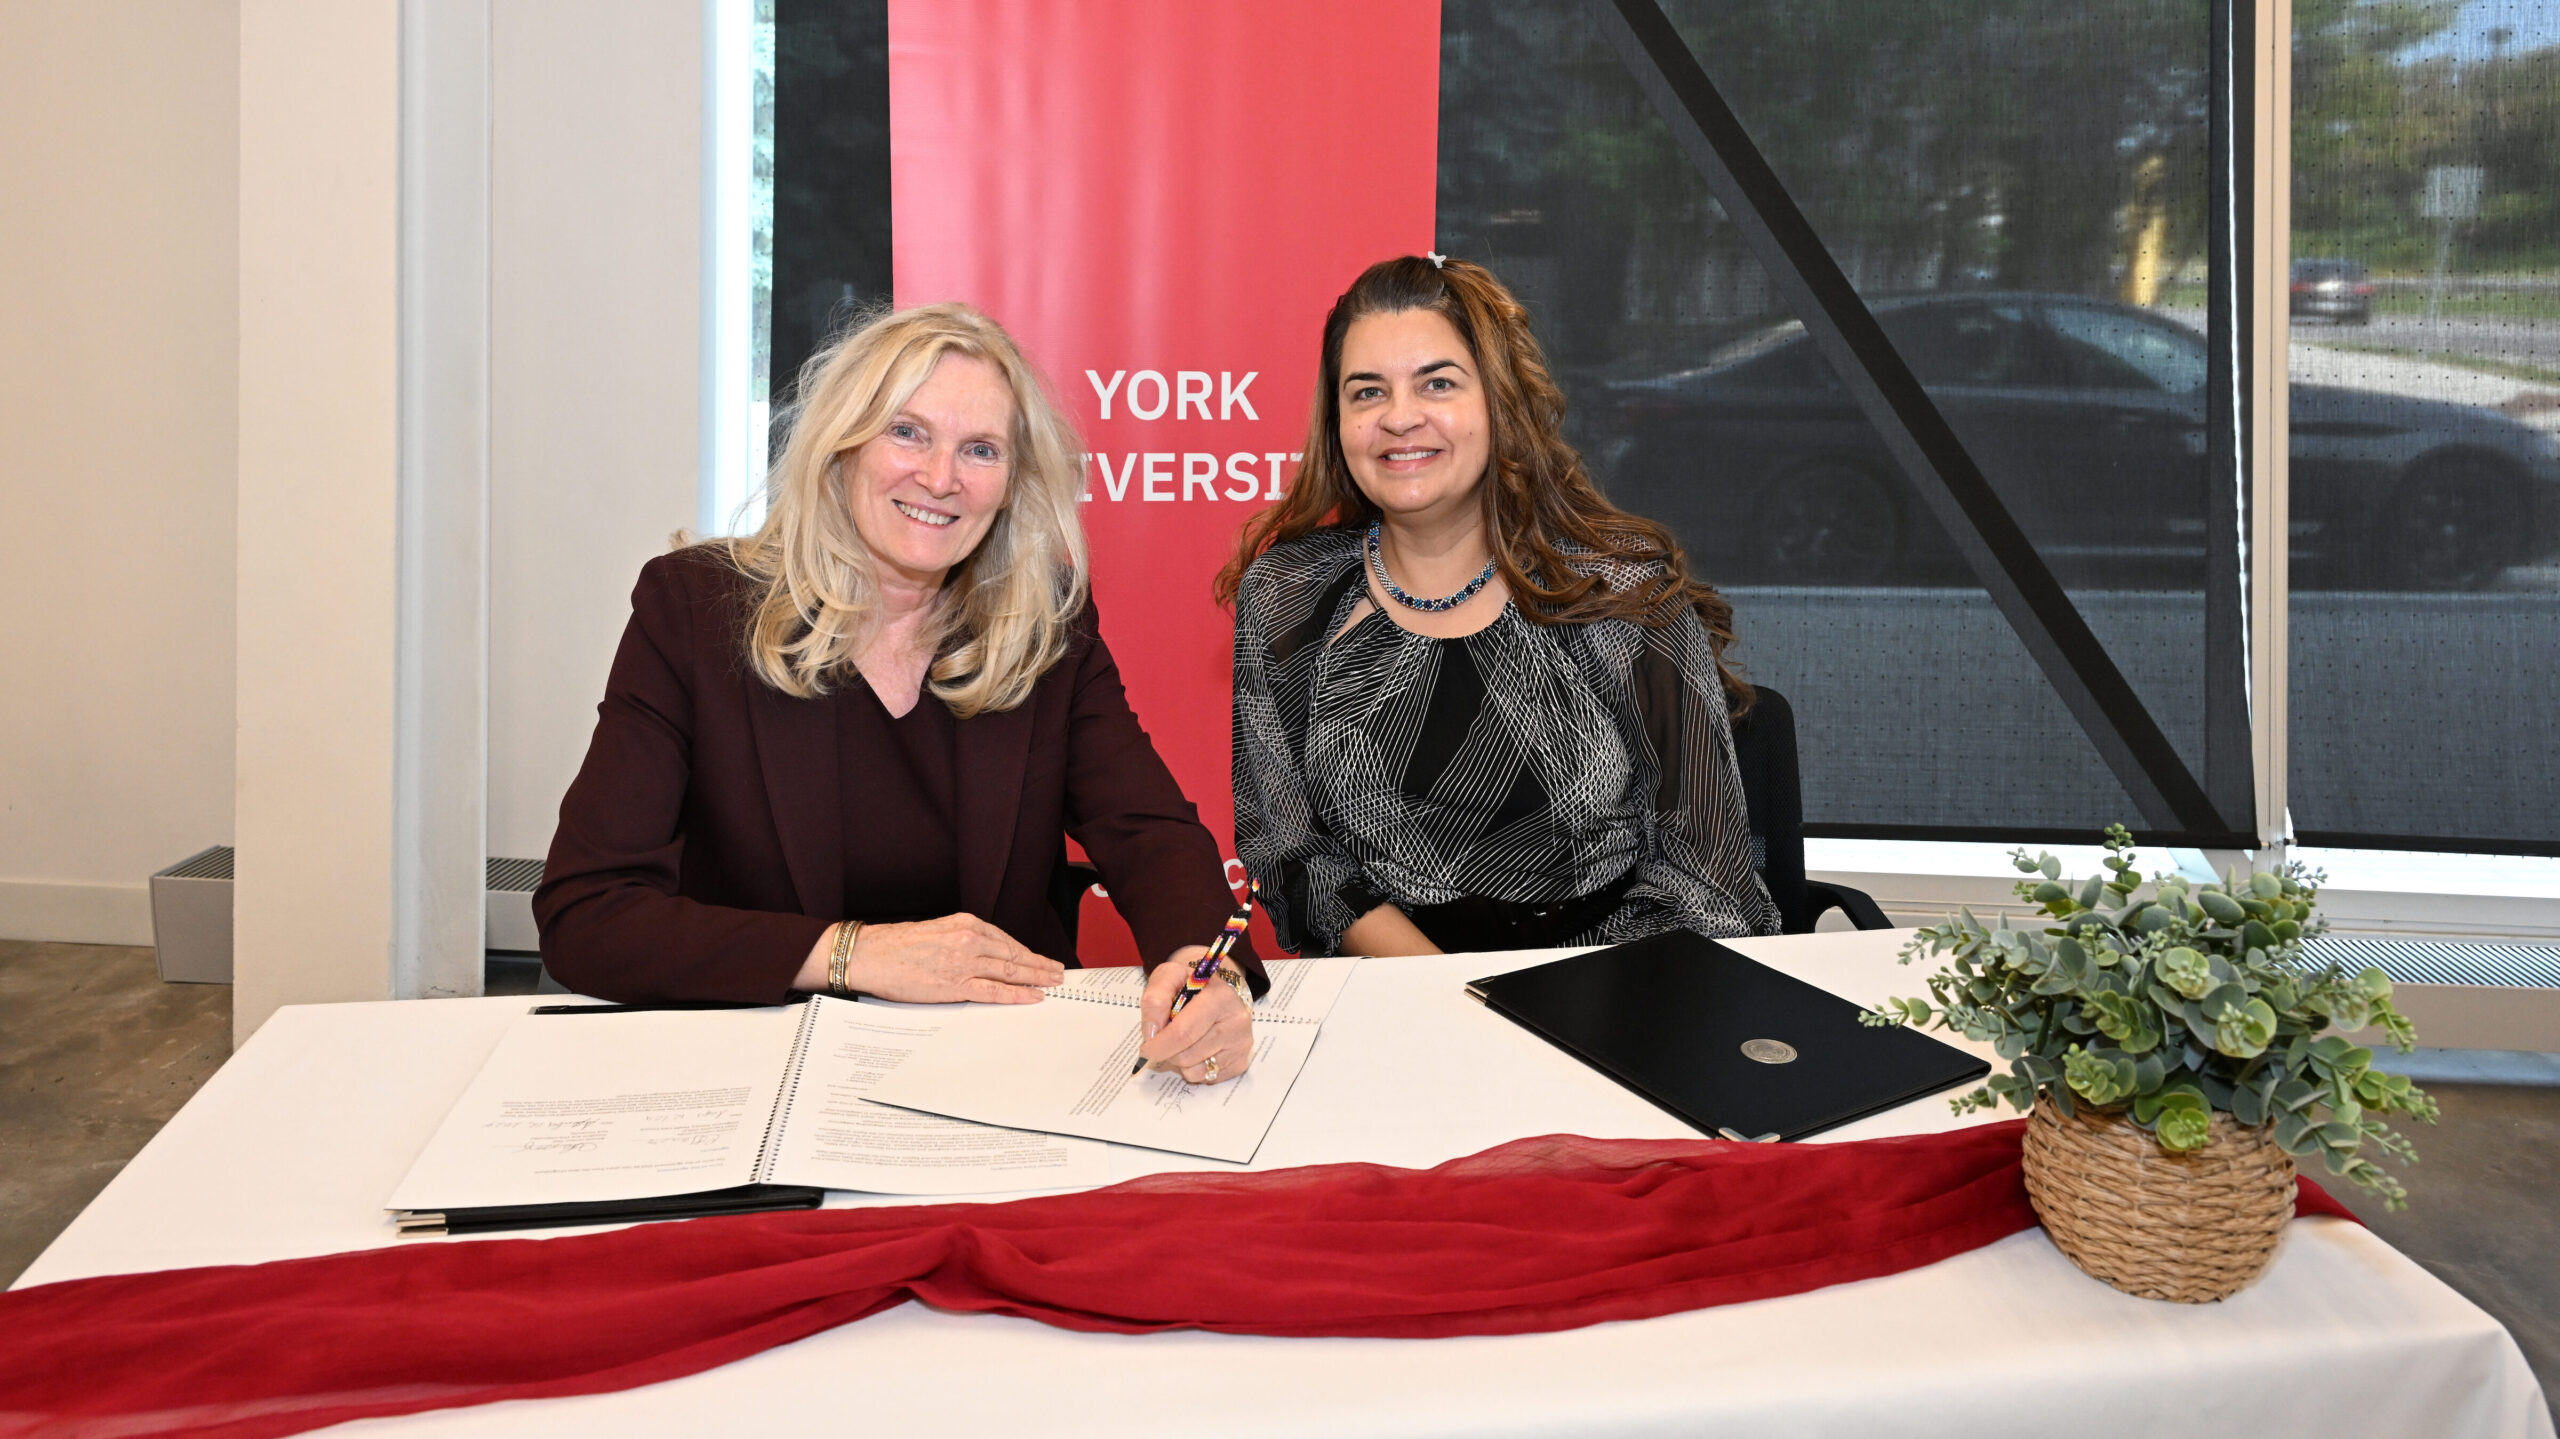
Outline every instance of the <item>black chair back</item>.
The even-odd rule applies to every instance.
[[[1747,713],[1732,723],[1733,742],[1748,814],[1754,863],[1777,906],[1785,933],[1809,933],[1815,920],[1806,891],[1803,851],[1803,818],[1794,715],[1786,697],[1774,689],[1755,685],[1756,701]]]
[[[1757,700],[1748,714],[1732,723],[1732,735],[1750,826],[1753,861],[1779,911],[1784,934],[1811,933],[1822,913],[1841,908],[1857,929],[1886,928],[1889,922],[1863,892],[1807,880],[1804,863],[1802,799],[1794,714],[1786,697],[1772,688],[1755,686]],[[1050,880],[1048,896],[1073,946],[1079,928],[1081,900],[1086,887],[1100,882],[1100,874],[1088,864],[1069,862],[1062,848]]]
[[[1791,705],[1781,692],[1755,685],[1756,701],[1747,714],[1733,722],[1732,735],[1748,813],[1754,862],[1779,912],[1784,934],[1810,933],[1823,913],[1838,907],[1857,929],[1890,928],[1890,921],[1867,893],[1844,886],[1807,880],[1804,858],[1803,815],[1795,721]]]

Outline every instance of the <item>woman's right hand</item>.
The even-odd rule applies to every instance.
[[[845,984],[851,991],[897,1002],[924,1003],[952,1002],[1035,1003],[1045,990],[1063,981],[1064,965],[1026,949],[998,927],[966,913],[917,922],[866,924],[860,931],[846,965]],[[832,926],[819,937],[795,987],[823,992],[836,931]]]

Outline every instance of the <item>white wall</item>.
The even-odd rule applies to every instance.
[[[148,873],[232,834],[238,5],[210,0],[82,0],[0,6],[0,475],[0,835],[0,937],[149,944]]]
[[[398,612],[400,0],[243,0],[240,33],[240,167],[235,822],[238,850],[234,903],[234,1037],[245,1040],[279,1004],[392,997],[395,673]]]
[[[287,425],[306,413],[337,442],[389,465],[394,395],[378,370],[397,291],[370,270],[390,240],[391,132],[332,123],[297,138],[294,107],[320,98],[279,74],[393,21],[385,7],[269,7],[273,81],[250,105],[289,144],[317,147],[268,177],[255,214],[241,211],[241,4],[207,0],[99,0],[0,7],[0,396],[0,715],[0,937],[149,943],[147,873],[234,832],[235,595],[264,595],[287,616],[327,591],[322,575],[280,590],[271,575],[237,586],[235,532],[269,524],[238,513],[239,402],[260,399]],[[697,512],[703,15],[699,0],[500,0],[494,9],[489,852],[540,857],[584,747],[637,568]],[[297,483],[361,513],[287,520],[261,561],[271,571],[321,535],[352,572],[386,564],[391,490],[289,464],[252,478],[253,502],[295,510]],[[358,810],[388,800],[368,768],[311,723],[348,693],[295,696],[290,687],[250,703],[285,780],[309,757],[311,792],[338,785]],[[296,340],[240,331],[240,285],[256,277],[311,301],[268,319],[317,323],[363,373],[318,363],[307,373],[365,398],[325,407],[297,395]],[[348,221],[351,202],[370,218],[360,251],[297,245]],[[339,97],[391,119],[385,77],[355,74]],[[278,850],[338,843],[295,820],[272,837]],[[285,248],[242,267],[243,231]],[[284,369],[242,374],[242,342]],[[371,846],[385,831],[345,811]]]
[[[695,518],[698,487],[703,21],[701,0],[501,0],[493,14],[491,600],[489,640],[489,854],[539,858],[547,852],[561,796],[583,756],[638,568]]]

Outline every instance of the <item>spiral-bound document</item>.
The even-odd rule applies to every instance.
[[[938,1028],[934,1009],[867,1005],[819,997],[789,1008],[530,1013],[513,1023],[386,1204],[404,1230],[429,1232],[582,1223],[812,1204],[824,1188],[898,1194],[956,1194],[1081,1187],[1109,1178],[1104,1146],[1090,1140],[997,1127],[876,1104],[866,1098],[882,1078],[909,1062]]]

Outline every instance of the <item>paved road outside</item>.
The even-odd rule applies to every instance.
[[[2297,383],[2341,385],[2495,409],[2541,428],[2560,429],[2560,318],[2496,318],[2441,316],[2431,324],[2422,316],[2378,313],[2368,325],[2356,326],[2297,316],[2292,319],[2289,375]],[[2201,333],[2207,321],[2203,309],[2163,306],[2161,314]],[[2512,367],[2551,372],[2546,377],[2498,372]]]
[[[2477,359],[2560,372],[2560,320],[2538,317],[2506,317],[2441,314],[2432,323],[2422,314],[2376,313],[2366,326],[2343,325],[2306,317],[2294,317],[2291,330],[2296,342],[2333,342]]]

